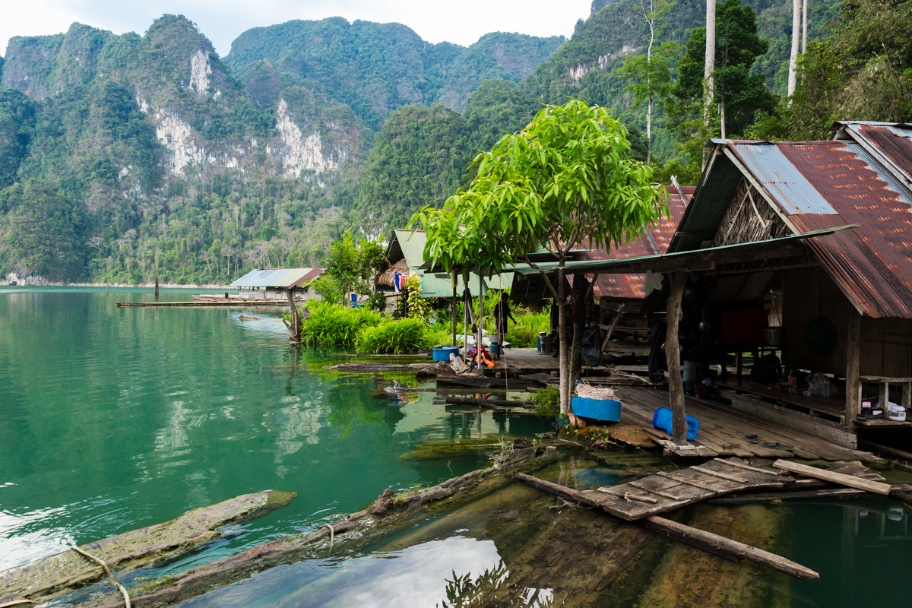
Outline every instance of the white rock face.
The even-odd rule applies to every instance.
[[[156,135],[158,139],[169,151],[169,167],[171,174],[182,176],[184,167],[192,163],[202,165],[206,158],[205,151],[197,146],[192,136],[192,130],[189,124],[183,121],[176,113],[163,109],[156,113],[157,122]]]
[[[208,56],[202,50],[198,50],[191,60],[191,74],[188,89],[196,91],[197,95],[201,97],[206,96],[210,86],[209,77],[212,72]],[[220,96],[220,90],[216,93]]]
[[[235,150],[237,157],[227,153],[216,156],[197,144],[190,125],[181,119],[179,115],[167,109],[161,109],[155,115],[157,121],[156,134],[157,138],[170,152],[168,162],[170,172],[176,176],[184,176],[183,169],[188,166],[193,165],[201,168],[212,167],[220,167],[235,170],[240,173],[245,173],[238,159],[247,152],[238,146]]]
[[[312,171],[317,174],[335,170],[343,158],[337,160],[328,155],[324,155],[321,134],[315,131],[305,137],[298,126],[293,122],[288,114],[288,106],[284,99],[281,99],[278,108],[276,128],[279,132],[283,145],[281,149],[275,151],[282,161],[284,173],[287,177],[296,177],[303,170]]]

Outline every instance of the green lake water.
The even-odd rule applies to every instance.
[[[344,376],[325,372],[321,366],[340,361],[330,353],[292,350],[279,317],[257,312],[262,321],[239,321],[240,311],[212,309],[116,309],[115,301],[153,299],[149,290],[57,289],[0,289],[0,571],[65,548],[175,517],[187,510],[265,488],[299,492],[292,505],[235,529],[230,536],[168,567],[174,570],[227,555],[263,541],[313,528],[324,518],[361,509],[387,487],[398,489],[429,485],[479,466],[481,459],[416,461],[400,458],[424,440],[540,432],[547,427],[525,418],[450,414],[433,392],[418,392],[409,403],[399,405],[375,393],[390,380],[370,375]],[[610,586],[597,602],[577,601],[605,582],[587,560],[603,560],[609,554],[592,539],[617,524],[596,513],[562,508],[556,499],[511,485],[502,493],[352,552],[340,547],[334,556],[283,566],[186,603],[190,606],[433,606],[446,599],[446,585],[455,573],[479,576],[488,571],[520,585],[511,598],[535,605],[629,605],[663,578],[660,566],[676,545],[663,541],[659,553],[636,563],[637,580],[616,594]],[[775,551],[822,573],[819,582],[764,575],[752,583],[766,590],[755,606],[903,607],[912,605],[904,572],[912,565],[911,510],[886,497],[763,506],[779,515]],[[563,482],[581,488],[617,483],[624,473],[617,464],[565,465]],[[191,291],[162,291],[162,300],[189,300]],[[568,554],[566,570],[553,568],[552,551]]]
[[[106,297],[103,289],[0,289],[0,570],[57,552],[70,543],[80,544],[175,517],[187,510],[251,492],[273,489],[299,492],[293,504],[245,526],[242,533],[188,558],[181,564],[209,560],[265,540],[305,530],[321,518],[360,510],[389,486],[398,490],[435,483],[477,467],[481,459],[410,462],[399,457],[423,440],[542,430],[544,426],[501,417],[452,415],[429,393],[416,393],[414,401],[401,406],[371,393],[390,382],[371,376],[342,376],[322,371],[322,366],[341,361],[329,355],[291,349],[278,313],[252,312],[262,321],[239,321],[240,311],[221,309],[117,309],[116,301],[153,300],[152,291],[118,289]],[[185,290],[163,290],[161,300],[190,300],[193,294]]]

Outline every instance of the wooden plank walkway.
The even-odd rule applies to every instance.
[[[627,521],[635,521],[677,509],[681,507],[734,492],[757,489],[781,488],[794,483],[794,478],[766,464],[759,466],[751,465],[739,459],[716,459],[706,463],[669,473],[662,472],[626,483],[582,492],[591,501],[607,512]]]
[[[832,461],[849,460],[859,460],[863,462],[873,462],[879,460],[873,454],[840,446],[832,442],[791,427],[784,423],[774,423],[736,411],[718,403],[692,397],[686,397],[686,412],[700,421],[699,433],[692,447],[681,449],[671,444],[669,434],[652,427],[652,417],[657,407],[668,407],[668,392],[645,387],[625,386],[616,388],[617,396],[623,402],[622,421],[637,425],[656,438],[674,455],[685,457],[704,457],[731,456],[746,458],[792,458],[819,459]]]

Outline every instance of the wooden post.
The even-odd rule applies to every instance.
[[[479,312],[476,320],[477,322],[476,359],[475,359],[479,373],[483,370],[483,365],[481,356],[482,342],[484,330],[484,285],[481,270],[479,267],[478,272],[479,298]]]
[[[298,344],[300,340],[300,323],[299,314],[294,299],[294,288],[289,288],[288,293],[288,298],[291,310],[292,322],[291,331],[292,335],[290,339],[293,344]]]
[[[453,269],[452,278],[452,346],[456,346],[457,323],[456,319],[457,303],[457,278],[456,271]]]
[[[157,302],[159,298],[159,281],[157,276],[155,279],[154,289],[154,293],[155,299]]]
[[[687,427],[679,342],[679,332],[683,293],[687,280],[686,272],[676,271],[671,276],[671,289],[666,308],[667,314],[667,332],[665,346],[669,377],[669,400],[673,415],[673,442],[678,446],[686,444]]]
[[[856,417],[860,415],[861,397],[860,366],[861,332],[861,315],[853,310],[848,323],[846,385],[845,424],[848,429],[853,428]]]

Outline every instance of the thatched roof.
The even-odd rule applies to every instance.
[[[390,266],[382,273],[377,278],[377,286],[384,286],[393,289],[395,276],[396,273],[407,275],[409,271],[409,267],[407,261],[403,258]]]

